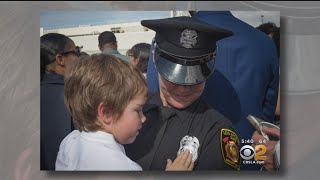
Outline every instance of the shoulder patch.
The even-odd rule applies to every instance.
[[[240,170],[240,156],[239,152],[240,142],[238,137],[236,133],[229,129],[221,129],[220,139],[221,149],[221,150],[225,163],[238,170]]]

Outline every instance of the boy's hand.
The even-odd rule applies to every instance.
[[[167,160],[166,171],[192,171],[194,166],[194,163],[192,161],[192,154],[188,151],[190,150],[185,150],[184,152],[180,153],[176,159],[173,162],[169,159]]]

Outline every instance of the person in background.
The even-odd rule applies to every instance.
[[[263,166],[267,171],[271,171],[278,170],[280,165],[280,140],[278,141],[267,141],[267,143],[262,144],[266,146],[267,150],[266,154],[267,158]],[[260,25],[256,28],[270,37],[273,41],[277,49],[277,54],[280,61],[280,27],[277,27],[275,23],[269,22]],[[280,125],[280,83],[279,85],[279,91],[276,109],[275,114],[275,123],[276,125]],[[280,139],[280,130],[279,130],[275,128],[268,128],[264,127],[264,129],[263,129],[268,136],[274,136]],[[261,135],[256,130],[252,137],[256,145],[260,144],[261,140],[262,140],[266,139]]]
[[[118,50],[118,46],[116,37],[114,33],[109,31],[103,31],[98,37],[98,46],[101,52],[105,54],[111,54],[125,61],[129,61],[129,57],[121,54],[120,53]]]
[[[73,118],[73,121],[78,130],[71,132],[61,143],[56,162],[56,170],[104,170],[123,171],[142,170],[140,166],[127,157],[122,144],[129,144],[135,141],[140,129],[146,118],[142,112],[142,108],[146,100],[147,90],[147,85],[145,79],[138,69],[131,64],[121,60],[112,55],[99,54],[93,56],[89,59],[82,60],[71,68],[68,72],[65,79],[65,101],[70,112]],[[193,166],[190,153],[186,150],[173,162],[169,159],[165,170],[192,170]]]
[[[280,129],[273,127],[267,127],[263,126],[263,130],[269,138],[270,139],[270,137],[273,137],[273,139],[277,139],[278,140],[268,140],[256,131],[254,133],[252,137],[253,141],[254,141],[254,145],[258,145],[261,144],[265,146],[266,146],[266,154],[265,152],[266,159],[264,162],[263,167],[268,171],[272,171],[279,170],[280,168]]]
[[[255,28],[257,29],[269,36],[274,42],[276,46],[277,52],[278,57],[280,57],[280,27],[277,27],[277,25],[275,23],[270,22],[262,24]]]
[[[261,31],[265,33],[267,35],[273,40],[275,44],[277,49],[277,54],[280,61],[280,27],[277,27],[275,23],[269,22],[267,23],[262,24],[257,27],[256,28]],[[279,125],[280,123],[280,83],[279,85],[279,90],[277,104],[275,114],[275,123]],[[280,70],[279,68],[279,72],[280,74]]]
[[[155,65],[160,89],[154,93],[150,93],[146,104],[143,109],[147,119],[134,143],[129,145],[125,146],[128,157],[137,162],[144,170],[164,170],[166,167],[166,158],[174,159],[178,154],[186,148],[191,148],[194,163],[194,170],[239,170],[240,159],[239,158],[239,140],[237,134],[234,130],[230,121],[206,103],[204,101],[201,96],[206,85],[206,81],[213,72],[214,66],[216,47],[210,45],[212,43],[232,35],[231,31],[215,27],[190,17],[177,17],[173,18],[140,21],[142,25],[155,31],[156,33],[152,47],[150,56]]]
[[[139,44],[135,44],[129,51],[128,49],[127,56],[131,57],[130,58],[130,62],[136,66],[144,75],[146,77],[148,62],[149,58],[150,50],[151,45],[147,43],[137,43]]]
[[[63,97],[64,93],[64,76],[67,68],[69,68],[73,63],[77,62],[80,55],[80,48],[76,46],[72,40],[65,35],[54,33],[49,33],[40,37],[40,88],[40,148],[41,146],[40,155],[41,160],[40,167],[41,170],[55,170],[55,163],[60,144],[64,137],[70,133],[73,129],[73,127],[70,114],[65,106]]]

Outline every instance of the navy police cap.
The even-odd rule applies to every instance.
[[[203,22],[194,18],[181,16],[182,17],[176,17],[163,19],[147,20],[140,21],[142,25],[156,32],[155,39],[156,45],[154,62],[158,71],[164,78],[173,83],[184,85],[191,85],[200,83],[206,80],[212,72],[213,70],[214,59],[216,46],[215,45],[218,40],[231,36],[233,32],[213,26]]]

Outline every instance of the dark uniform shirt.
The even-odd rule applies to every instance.
[[[177,153],[179,149],[181,140],[185,135],[194,136],[199,140],[200,144],[198,151],[198,158],[195,162],[194,170],[207,170],[230,169],[239,169],[239,154],[238,150],[239,140],[237,137],[233,140],[237,142],[236,150],[236,154],[232,159],[236,158],[237,162],[229,164],[230,160],[226,160],[226,155],[231,153],[229,153],[224,150],[230,139],[226,140],[226,142],[222,143],[222,129],[230,130],[234,132],[230,121],[205,103],[200,99],[195,102],[187,108],[181,110],[162,106],[159,94],[154,94],[149,96],[148,101],[144,107],[144,113],[147,119],[134,143],[125,146],[126,150],[127,156],[138,163],[144,170],[165,170],[167,161],[167,159],[171,159],[172,161],[177,157]]]
[[[55,170],[55,163],[60,144],[64,137],[71,133],[74,128],[72,123],[72,119],[70,114],[64,103],[64,77],[61,75],[49,73],[44,75],[42,82],[41,80],[40,101],[40,127],[41,125],[40,134],[40,138],[41,146],[40,156],[41,160],[40,167],[41,170]]]

